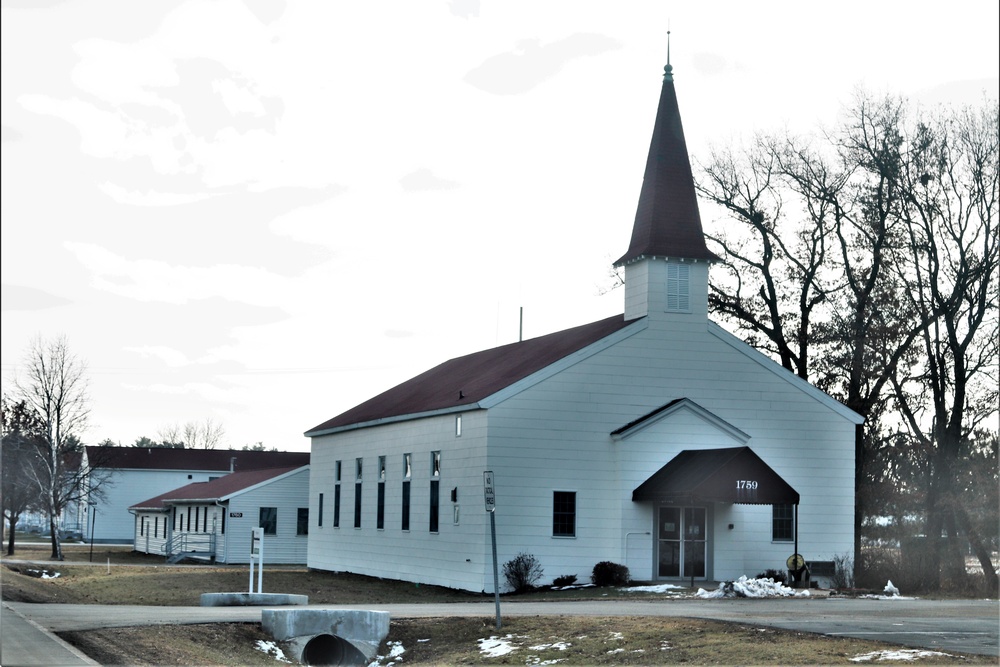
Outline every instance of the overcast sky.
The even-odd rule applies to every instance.
[[[688,146],[694,159],[757,130],[806,129],[833,122],[859,86],[908,96],[925,104],[975,102],[998,88],[998,3],[994,0],[931,2],[736,2],[455,0],[382,2],[2,0],[2,362],[5,393],[33,338],[63,336],[89,369],[92,415],[86,443],[154,438],[167,426],[209,419],[225,428],[225,444],[308,450],[303,431],[448,358],[517,340],[522,305],[526,339],[622,312],[621,291],[598,297],[611,264],[628,246],[671,28],[671,57]]]

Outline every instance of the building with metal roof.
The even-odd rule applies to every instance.
[[[543,567],[542,584],[568,574],[587,582],[595,564],[604,560],[626,565],[635,580],[723,580],[782,568],[796,550],[808,560],[828,562],[853,550],[854,433],[862,418],[709,320],[707,273],[717,259],[705,243],[670,64],[665,72],[629,247],[616,263],[624,272],[624,315],[452,359],[309,429],[311,450],[309,566],[488,592],[494,590],[490,512],[494,520],[500,564],[526,552]]]

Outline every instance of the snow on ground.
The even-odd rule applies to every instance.
[[[257,640],[254,647],[255,649],[273,657],[280,662],[290,663],[291,661],[287,659],[281,648],[274,642],[261,640]]]
[[[911,600],[916,598],[904,596],[901,596],[898,588],[892,584],[891,580],[888,580],[884,589],[884,593],[880,595],[868,594],[859,597],[866,599],[891,600]]]
[[[709,591],[699,588],[694,597],[710,599],[738,597],[749,598],[788,597],[806,597],[810,595],[808,589],[794,589],[769,579],[749,579],[745,576],[741,576],[738,580],[731,582],[722,582],[716,590]]]
[[[891,650],[877,651],[857,656],[850,659],[853,662],[864,662],[890,660],[906,660],[910,661],[921,658],[940,656],[949,657],[953,657],[949,654],[935,651],[906,649],[907,650]]]
[[[638,586],[623,588],[619,590],[626,592],[651,593],[662,593],[679,594],[674,591],[684,590],[686,587],[672,584],[662,584],[658,585]]]
[[[397,660],[400,660],[405,652],[402,642],[387,641],[389,649],[388,655],[377,655],[371,663],[367,667],[391,667],[396,664]],[[417,639],[418,643],[431,641],[428,639]],[[383,660],[388,660],[388,662],[383,664]]]

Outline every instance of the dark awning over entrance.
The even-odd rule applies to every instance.
[[[747,504],[799,504],[799,494],[748,447],[683,451],[633,491],[633,501],[653,501],[684,504],[700,502],[717,502]]]

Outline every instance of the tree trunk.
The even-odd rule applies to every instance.
[[[973,525],[964,508],[958,507],[955,512],[960,528],[965,531],[971,546],[983,570],[985,584],[987,588],[986,595],[995,596],[1000,588],[1000,576],[992,563],[990,551],[984,544],[978,532]]]
[[[59,534],[59,530],[57,518],[55,515],[50,515],[50,521],[51,543],[52,547],[51,558],[54,560],[63,561],[63,555],[61,549],[61,544]]]
[[[9,521],[9,528],[8,541],[7,556],[13,556],[15,552],[15,530],[18,519],[16,515],[11,514]]]

